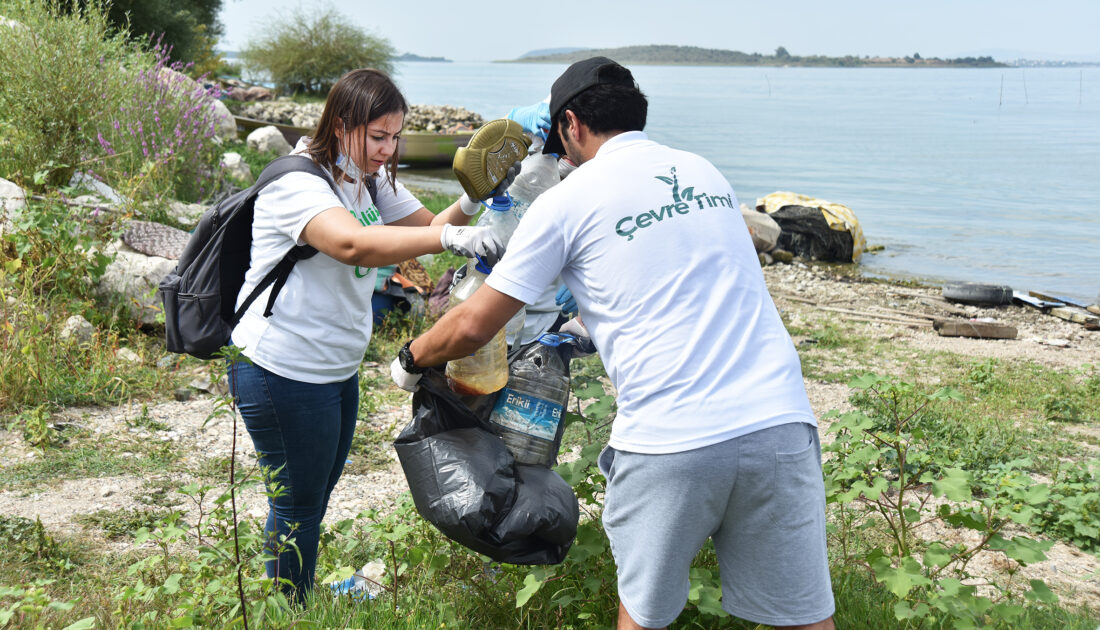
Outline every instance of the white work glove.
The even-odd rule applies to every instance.
[[[444,249],[448,250],[457,255],[467,258],[481,257],[487,265],[491,266],[496,264],[505,251],[505,247],[496,233],[487,227],[471,226],[456,226],[449,224],[445,224],[441,234],[441,243]]]
[[[402,389],[411,392],[417,391],[419,387],[418,383],[423,374],[412,374],[404,370],[401,365],[399,358],[395,358],[391,364],[391,376],[396,385]]]
[[[465,192],[459,199],[460,208],[465,215],[472,216],[478,213],[481,208],[481,204],[477,201],[472,200]]]

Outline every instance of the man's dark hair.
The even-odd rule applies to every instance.
[[[593,133],[602,134],[613,131],[642,131],[646,123],[648,104],[646,97],[638,88],[616,84],[601,84],[592,87],[576,95],[562,107],[557,117],[557,127],[563,129],[568,126],[565,111],[573,111],[579,121],[589,127]]]

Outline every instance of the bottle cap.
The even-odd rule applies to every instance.
[[[538,343],[551,347],[557,347],[566,341],[562,335],[554,333],[545,333],[538,338]]]
[[[479,254],[476,258],[477,261],[475,265],[476,270],[487,275],[492,273],[492,267],[485,262]]]
[[[491,204],[489,208],[495,211],[505,212],[511,209],[513,204],[511,198],[506,195],[493,197]]]

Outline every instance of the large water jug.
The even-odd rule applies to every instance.
[[[531,152],[521,163],[521,170],[512,184],[508,187],[508,193],[512,196],[515,207],[513,211],[517,216],[521,218],[529,206],[540,194],[560,181],[556,159],[551,155],[545,155],[541,152],[543,144],[537,137],[531,146]]]
[[[488,343],[469,356],[448,362],[444,373],[452,390],[461,395],[484,395],[500,390],[508,382],[508,363],[504,329],[502,328]],[[452,289],[448,306],[452,307],[466,300],[483,284],[492,270],[478,260],[475,265],[467,269],[466,276]]]
[[[564,426],[564,415],[569,393],[569,380],[566,361],[563,357],[563,336],[547,333],[512,362],[506,387],[500,392],[490,416],[490,428],[500,436],[518,463],[551,466],[556,459]]]

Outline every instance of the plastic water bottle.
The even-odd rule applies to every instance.
[[[541,153],[543,142],[537,137],[531,146],[529,155],[521,163],[521,170],[513,183],[509,186],[508,191],[515,203],[515,213],[520,219],[532,202],[543,192],[556,184],[560,181],[556,159],[551,155],[545,155]]]
[[[461,395],[482,395],[492,393],[504,387],[508,380],[508,363],[504,329],[501,329],[488,343],[469,356],[448,362],[445,372],[449,385],[453,391]],[[466,276],[455,286],[450,295],[448,306],[452,307],[466,300],[483,284],[492,270],[478,260],[475,265],[467,269]]]
[[[505,195],[493,198],[489,208],[483,212],[476,224],[480,227],[488,227],[499,235],[502,244],[506,247],[519,221],[519,216],[515,215],[512,199]]]
[[[506,345],[510,348],[519,341],[521,334],[526,323],[526,306],[522,306],[517,312],[506,324],[504,328],[505,333]]]
[[[560,446],[564,423],[564,409],[568,401],[569,383],[566,360],[562,356],[563,337],[549,332],[540,337],[537,343],[526,350],[512,362],[506,387],[499,394],[489,419],[491,429],[500,436],[518,463],[548,466],[553,464]]]

